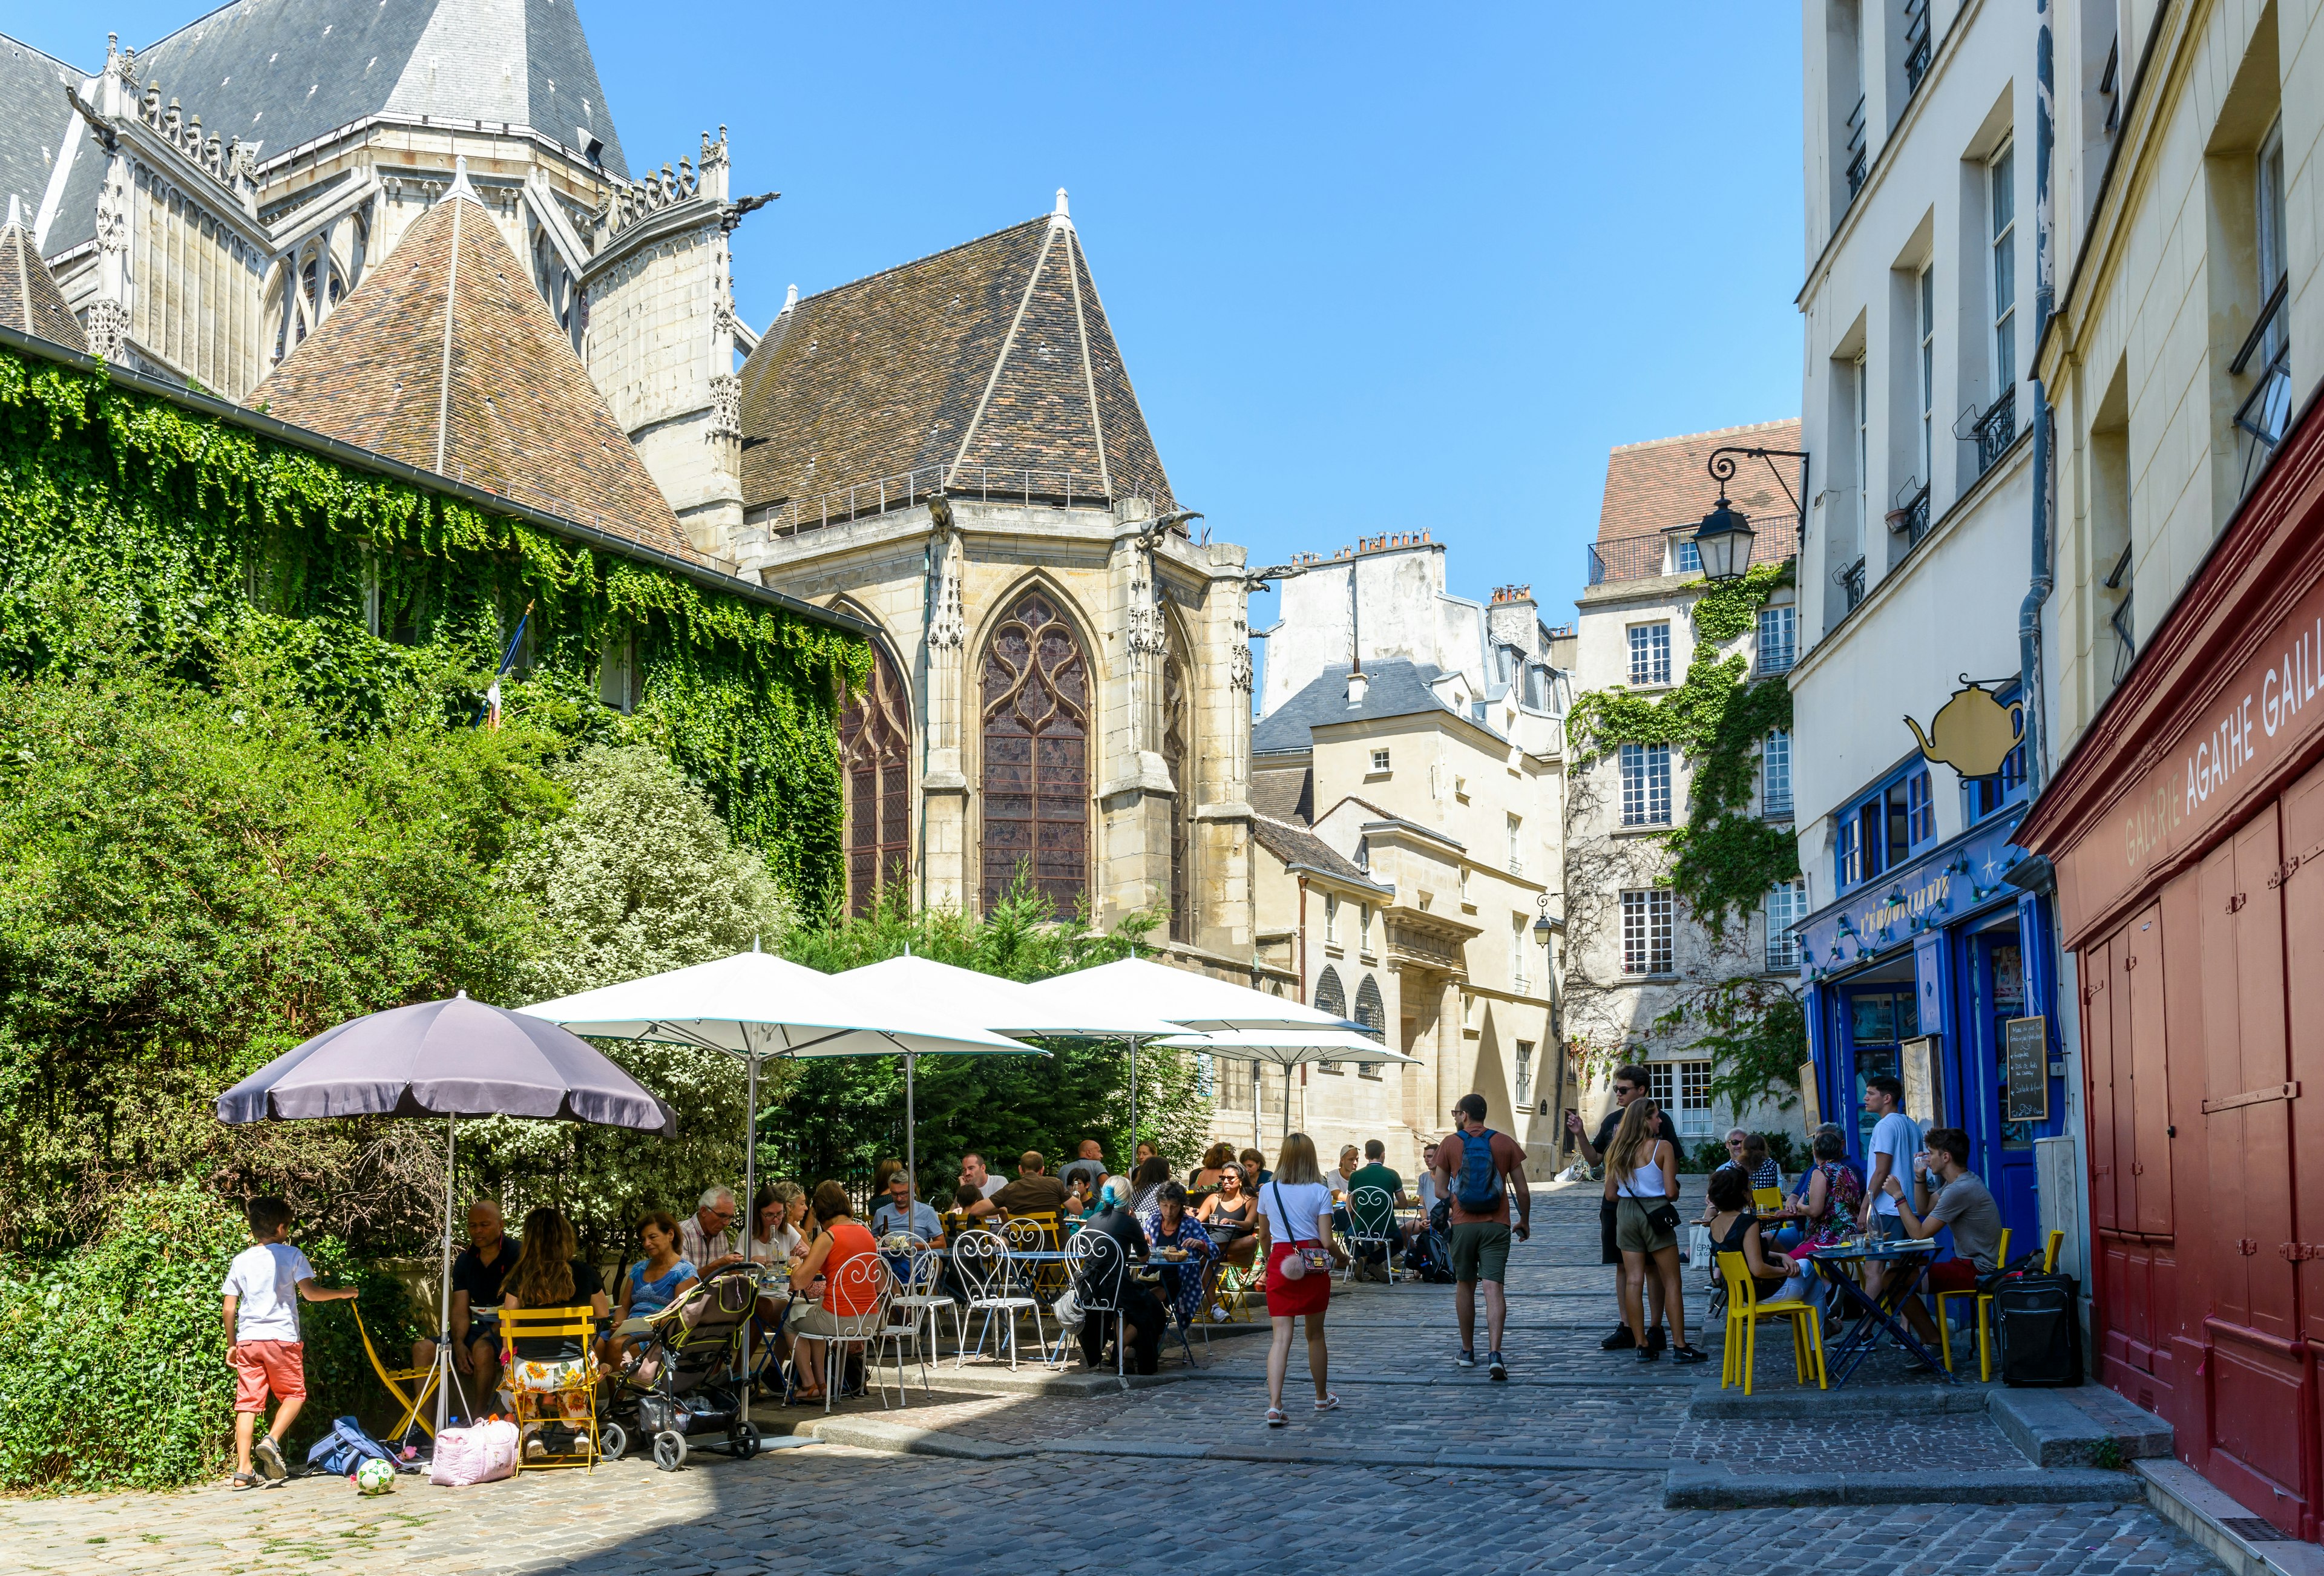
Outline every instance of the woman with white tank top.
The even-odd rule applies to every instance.
[[[1657,1136],[1659,1110],[1653,1100],[1635,1099],[1627,1109],[1608,1153],[1608,1172],[1616,1185],[1616,1243],[1623,1257],[1622,1304],[1640,1363],[1657,1360],[1645,1325],[1645,1287],[1649,1258],[1662,1282],[1664,1309],[1672,1324],[1673,1359],[1682,1364],[1705,1361],[1708,1354],[1689,1345],[1677,1243],[1677,1158],[1673,1143]]]

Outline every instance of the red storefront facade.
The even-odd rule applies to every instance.
[[[2035,805],[2016,840],[2055,863],[2064,944],[2077,954],[2089,1140],[2094,1357],[2104,1382],[2173,1424],[2179,1456],[2289,1535],[2316,1541],[2324,1498],[2324,1425],[2319,1425],[2319,1357],[2324,1357],[2324,419],[2311,404],[2174,608]]]

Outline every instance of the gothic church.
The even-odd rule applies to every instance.
[[[761,336],[733,311],[730,251],[741,233],[777,244],[765,195],[738,193],[724,128],[656,168],[630,161],[569,0],[235,0],[139,51],[109,41],[101,68],[88,70],[0,36],[1,324],[225,397],[595,530],[865,621],[877,631],[874,680],[843,723],[852,904],[902,882],[916,904],[977,908],[1021,876],[1102,925],[1140,909],[1165,912],[1170,953],[1187,965],[1296,988],[1253,958],[1248,843],[1251,677],[1243,551],[1212,540],[1171,492],[1061,191],[1052,212],[877,275],[791,300]],[[619,653],[608,652],[603,694],[627,705]]]

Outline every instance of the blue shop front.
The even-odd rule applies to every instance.
[[[2017,1254],[2040,1240],[2034,1140],[2064,1132],[2064,1064],[2056,998],[2055,919],[2051,894],[2023,889],[2009,879],[2030,857],[2010,842],[2024,809],[2020,804],[1991,816],[1958,836],[1886,871],[1798,923],[1815,1111],[1846,1129],[1852,1163],[1863,1169],[1873,1120],[1862,1108],[1868,1080],[1885,1074],[1904,1082],[1907,1110],[1926,1125],[1960,1127],[1972,1145],[1970,1166],[1995,1194]]]

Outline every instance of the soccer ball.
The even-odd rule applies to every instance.
[[[366,1497],[392,1491],[397,1470],[389,1462],[375,1459],[367,1459],[359,1465],[354,1475],[354,1480],[359,1491]]]

